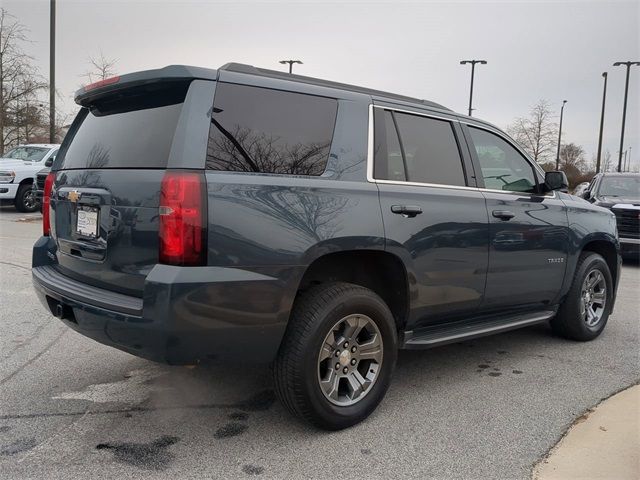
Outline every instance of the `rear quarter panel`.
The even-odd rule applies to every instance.
[[[207,293],[212,303],[223,297],[246,298],[244,302],[233,301],[234,316],[243,316],[249,324],[260,325],[266,317],[275,318],[275,328],[284,331],[299,284],[306,269],[315,259],[332,252],[364,249],[384,250],[384,234],[376,184],[366,182],[366,170],[369,96],[353,94],[351,98],[339,98],[335,130],[325,173],[321,177],[206,171],[208,202],[208,262],[210,266],[239,269],[269,277],[259,285],[249,282],[236,284],[232,292],[223,284],[209,289]]]

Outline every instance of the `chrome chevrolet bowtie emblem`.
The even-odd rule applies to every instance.
[[[79,199],[81,195],[81,193],[76,190],[73,190],[68,193],[68,200],[72,202],[77,202]]]

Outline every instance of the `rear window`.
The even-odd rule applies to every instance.
[[[328,158],[337,112],[337,100],[328,98],[256,87],[221,83],[217,85],[209,140],[206,167],[213,170],[241,172],[256,172],[301,175],[320,175],[324,172]]]
[[[80,125],[70,133],[71,137],[60,153],[62,169],[150,168],[166,168],[171,145],[183,104],[185,89],[181,94],[163,89],[142,92],[132,89],[134,93],[117,95],[113,98],[105,99],[89,109],[85,107],[81,110],[75,123]]]

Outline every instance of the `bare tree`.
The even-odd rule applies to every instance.
[[[551,158],[557,146],[556,140],[557,126],[554,120],[553,113],[550,108],[550,104],[546,100],[542,99],[532,107],[528,116],[516,118],[512,124],[506,128],[508,132],[533,158],[536,162],[543,163]]]
[[[89,57],[88,62],[91,69],[82,75],[84,77],[91,83],[109,78],[117,75],[116,67],[117,59],[109,59],[105,57],[102,51],[100,51],[99,56],[93,57]]]
[[[14,144],[20,139],[22,132],[27,137],[29,132],[40,119],[36,118],[34,109],[38,104],[37,94],[47,86],[33,64],[33,58],[25,54],[22,48],[22,44],[28,41],[26,28],[4,9],[0,7],[0,150],[0,154],[4,153],[5,148]]]

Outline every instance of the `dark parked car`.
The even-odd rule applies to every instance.
[[[40,170],[36,173],[34,181],[32,185],[35,197],[39,203],[42,211],[42,200],[44,193],[44,189],[47,177],[51,170],[51,163],[44,168]]]
[[[595,176],[582,196],[592,203],[609,209],[615,214],[617,221],[617,226],[622,256],[639,258],[640,254],[640,174],[634,173],[600,173]]]
[[[377,407],[389,385],[399,349],[421,349],[546,322],[560,335],[578,341],[593,340],[603,331],[613,307],[620,269],[615,219],[611,212],[560,191],[567,188],[564,173],[543,171],[502,131],[484,121],[458,114],[433,102],[238,64],[228,64],[216,70],[179,66],[130,74],[90,85],[75,95],[81,109],[45,182],[43,235],[34,245],[32,274],[36,290],[45,307],[72,328],[93,339],[141,357],[174,364],[214,361],[239,362],[272,362],[276,392],[288,410],[325,429],[341,429],[363,420]]]

